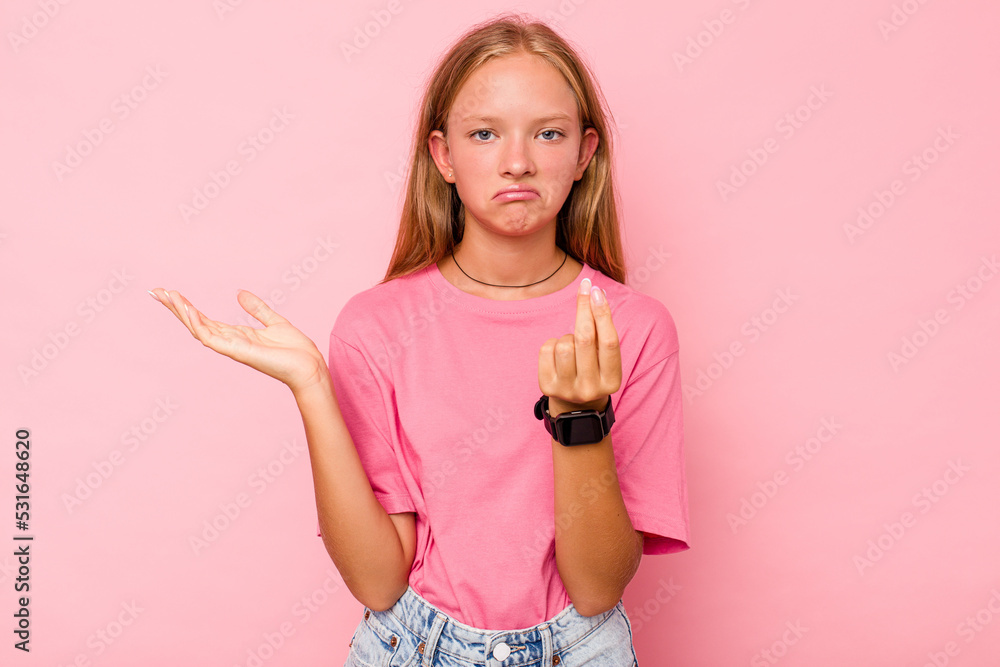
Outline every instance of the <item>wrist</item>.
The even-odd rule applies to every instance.
[[[596,400],[584,403],[578,403],[570,402],[554,397],[549,397],[548,404],[549,407],[548,412],[550,416],[554,417],[567,412],[583,410],[595,410],[599,412],[603,411],[608,404],[609,396],[605,396]]]
[[[325,366],[320,369],[312,376],[308,380],[295,384],[288,385],[297,402],[301,402],[319,396],[323,397],[333,394],[332,382],[328,370]]]

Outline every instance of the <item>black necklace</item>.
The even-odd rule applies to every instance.
[[[555,271],[547,277],[541,280],[526,285],[512,286],[496,285],[483,282],[471,277],[462,269],[454,255],[453,251],[451,255],[456,265],[465,276],[478,283],[490,286],[499,287],[504,287],[517,288],[526,287],[541,283],[555,275],[562,267],[565,263],[569,253],[565,253],[563,261]]]

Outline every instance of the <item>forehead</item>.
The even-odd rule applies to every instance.
[[[450,122],[467,123],[483,116],[495,117],[501,115],[520,117],[550,116],[563,113],[574,119],[578,119],[576,98],[568,82],[555,67],[541,57],[522,53],[492,59],[473,72],[460,88],[452,107]]]

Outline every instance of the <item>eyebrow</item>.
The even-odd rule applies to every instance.
[[[497,117],[483,116],[467,116],[462,119],[462,122],[475,122],[477,121],[489,124],[496,124],[500,121]],[[557,114],[553,114],[536,119],[535,122],[540,123],[546,123],[557,120],[563,120],[572,122],[572,118],[564,113],[559,113]]]

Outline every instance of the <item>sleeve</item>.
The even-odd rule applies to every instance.
[[[689,524],[686,479],[683,454],[683,405],[679,366],[679,355],[676,344],[664,358],[664,345],[646,341],[633,374],[619,396],[615,409],[616,422],[612,430],[612,446],[622,454],[618,464],[618,477],[624,503],[634,528],[647,534],[642,553],[652,555],[680,552],[689,548]],[[653,327],[652,335],[663,335],[662,326],[667,326],[667,340],[677,340],[672,320],[667,313],[659,332]],[[658,358],[651,364],[645,363],[644,356]]]
[[[402,476],[397,456],[393,447],[387,408],[382,390],[363,354],[358,349],[331,332],[328,363],[337,403],[376,498],[388,514],[416,511]]]

